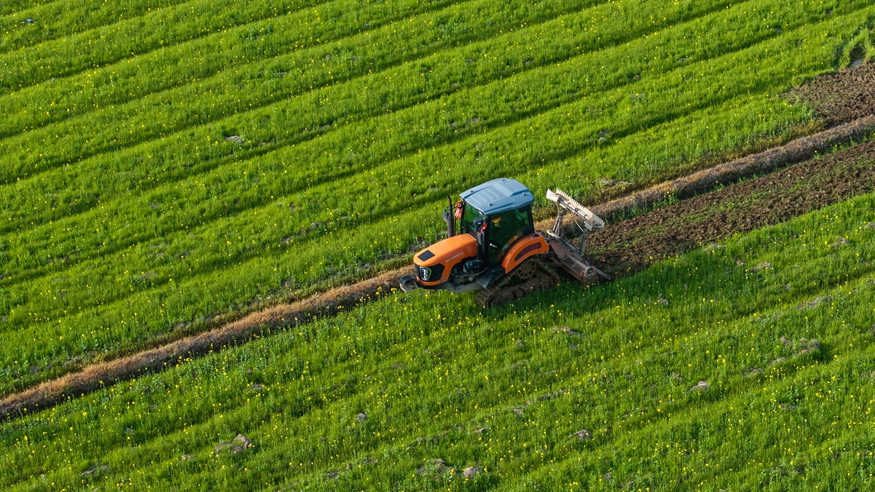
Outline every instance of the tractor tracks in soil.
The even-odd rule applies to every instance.
[[[632,275],[663,259],[681,254],[732,235],[782,222],[814,210],[875,190],[875,139],[826,154],[832,147],[869,138],[875,133],[875,114],[861,115],[861,98],[872,98],[875,93],[875,63],[868,63],[853,71],[845,70],[816,79],[788,94],[808,101],[818,111],[820,119],[838,126],[766,151],[703,170],[591,208],[602,217],[618,220],[588,239],[589,256],[593,264],[616,277]],[[291,303],[278,305],[246,316],[215,329],[176,340],[161,346],[117,359],[90,365],[81,370],[6,396],[0,403],[0,421],[23,415],[25,410],[38,411],[119,382],[172,366],[185,358],[195,357],[321,317],[332,316],[343,310],[397,291],[398,280],[411,269],[406,266],[354,284],[340,287]],[[621,219],[636,210],[646,210],[665,202],[669,198],[680,200],[627,219]],[[834,95],[843,89],[852,96],[841,103]],[[537,224],[539,229],[549,229],[552,219]],[[858,94],[861,82],[870,92]],[[713,192],[714,185],[730,185]],[[762,176],[732,184],[750,176]]]

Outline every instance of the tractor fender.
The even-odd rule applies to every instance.
[[[502,261],[502,265],[506,273],[509,273],[521,263],[534,255],[545,254],[549,252],[550,248],[545,238],[540,233],[536,232],[535,233],[525,236],[516,241],[508,250]]]

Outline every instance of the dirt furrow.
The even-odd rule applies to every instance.
[[[677,179],[656,185],[652,187],[592,208],[594,212],[608,221],[621,217],[631,210],[648,209],[669,199],[685,199],[710,190],[719,185],[727,185],[751,176],[768,174],[791,164],[805,161],[828,151],[837,145],[841,145],[851,141],[858,141],[870,135],[875,129],[875,115],[871,115],[846,123],[810,136],[797,139],[781,146],[715,166]]]
[[[787,221],[792,218],[857,196],[875,191],[875,140],[870,140],[817,159],[811,159],[757,179],[747,181],[670,205],[609,226],[603,234],[593,234],[587,242],[594,264],[605,271],[618,276],[634,274],[663,259],[678,255],[736,234]]]

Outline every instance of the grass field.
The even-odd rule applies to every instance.
[[[2,485],[11,489],[110,487],[119,484],[142,488],[170,483],[186,487],[323,489],[482,489],[689,488],[726,489],[867,488],[872,482],[874,356],[871,349],[875,275],[871,253],[875,239],[873,194],[658,264],[635,277],[585,290],[567,283],[558,290],[484,312],[468,297],[433,292],[389,297],[346,314],[278,334],[98,392],[0,426],[4,447]],[[240,433],[255,445],[240,454],[215,451]],[[470,479],[460,473],[471,465],[482,471]],[[573,434],[588,431],[586,440]]]
[[[705,156],[735,151],[763,137],[779,138],[810,119],[810,112],[774,97],[796,82],[835,66],[875,13],[866,2],[790,5],[759,0],[745,3],[705,2],[649,5],[644,12],[633,3],[522,3],[393,4],[348,11],[345,2],[275,9],[228,5],[237,25],[199,26],[198,2],[163,7],[129,6],[132,17],[103,27],[70,26],[45,29],[49,21],[11,22],[22,15],[10,14],[4,63],[21,69],[6,71],[0,103],[7,109],[0,147],[5,224],[0,226],[2,342],[0,391],[17,390],[104,357],[138,350],[161,338],[206,329],[215,316],[365,274],[438,234],[437,210],[446,196],[489,177],[514,174],[535,190],[558,185],[584,199],[598,192],[600,178],[634,183],[671,176]],[[130,26],[179,14],[170,34],[138,40],[131,55],[112,35],[127,39]],[[79,56],[81,36],[104,40]]]
[[[441,236],[445,197],[499,175],[518,178],[537,193],[559,186],[587,203],[617,191],[633,189],[819,128],[812,108],[778,96],[819,74],[874,54],[875,7],[863,0],[789,3],[777,0],[673,2],[587,1],[271,2],[136,0],[95,7],[81,0],[56,0],[38,5],[17,1],[0,6],[0,343],[0,396],[81,368],[215,326],[236,315],[406,263],[409,252]],[[571,286],[485,312],[468,296],[393,296],[347,313],[194,361],[0,424],[4,487],[26,489],[164,485],[279,488],[518,489],[688,487],[744,489],[867,485],[872,467],[870,355],[872,195],[652,267],[638,276],[584,291]],[[256,444],[240,454],[213,451],[241,432]],[[469,466],[481,470],[470,478],[459,473]]]

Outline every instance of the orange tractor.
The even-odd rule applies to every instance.
[[[450,205],[444,212],[449,237],[432,245],[414,255],[414,274],[400,278],[401,290],[409,291],[419,287],[427,289],[444,289],[456,293],[478,291],[476,299],[484,307],[514,300],[530,293],[558,286],[561,280],[555,269],[564,270],[583,285],[589,285],[609,277],[583,259],[588,233],[604,229],[604,221],[562,191],[547,191],[547,198],[557,204],[558,215],[552,228],[545,233],[535,230],[532,215],[533,195],[524,185],[514,179],[500,178],[485,183],[465,191],[455,205],[450,198]],[[571,211],[581,235],[577,246],[562,235],[564,214]]]

